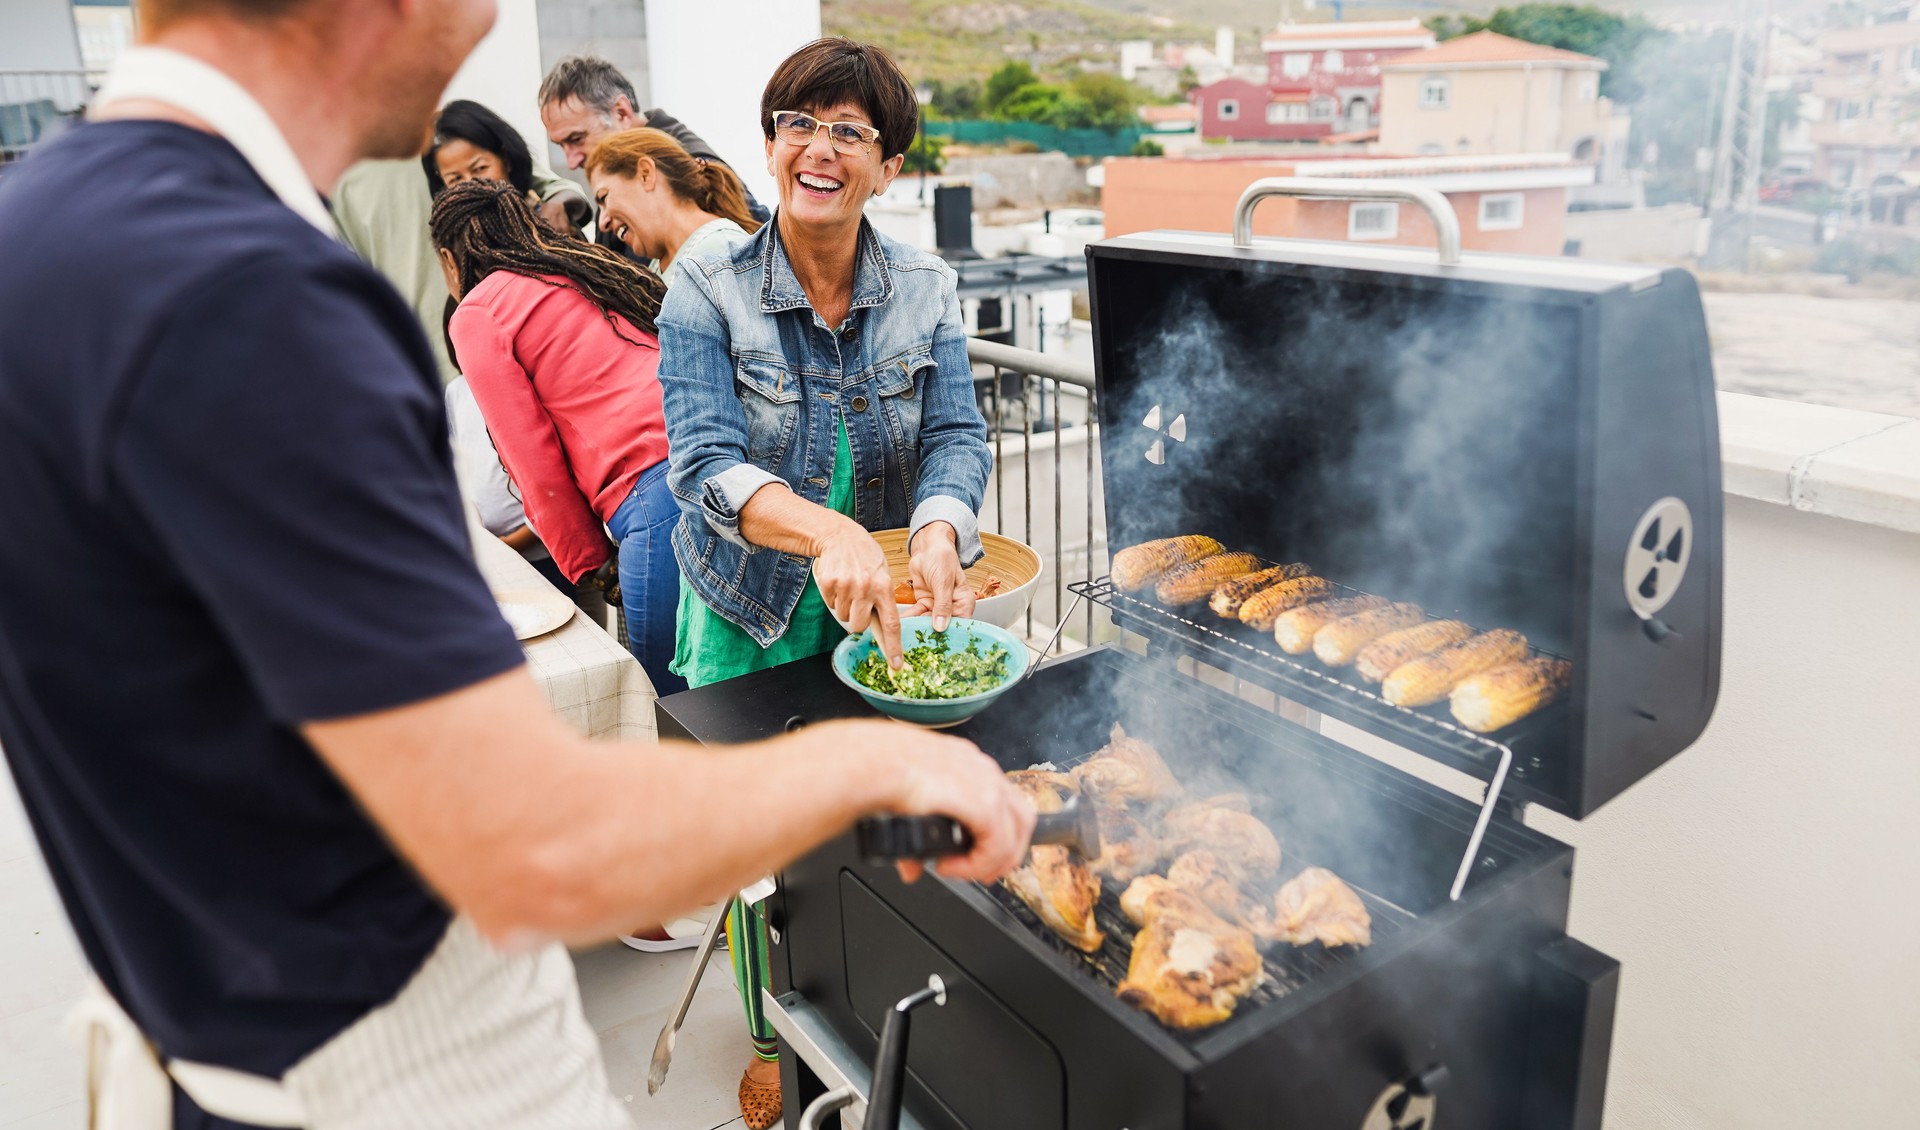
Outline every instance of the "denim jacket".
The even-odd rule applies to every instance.
[[[870,531],[946,521],[957,531],[960,562],[969,566],[983,555],[976,519],[993,459],[973,390],[953,272],[942,260],[880,235],[862,221],[850,314],[842,327],[828,327],[810,306],[777,236],[777,217],[752,236],[708,244],[688,259],[657,320],[662,357],[659,371],[671,448],[668,482],[683,511],[672,541],[682,573],[705,604],[767,646],[784,634],[806,586],[812,559],[748,544],[739,532],[740,510],[760,487],[780,481],[806,500],[826,506],[836,450],[836,420],[846,421],[854,472],[854,519]]]

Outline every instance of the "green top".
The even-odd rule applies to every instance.
[[[683,575],[680,581],[675,657],[668,668],[695,688],[831,651],[846,634],[827,607],[810,572],[804,590],[784,634],[763,650],[751,635],[704,604]],[[827,506],[842,515],[853,517],[853,465],[848,433],[843,419],[839,424]]]

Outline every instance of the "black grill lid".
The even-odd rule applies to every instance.
[[[1556,705],[1490,736],[1468,733],[1440,706],[1412,713],[1384,704],[1353,673],[1282,655],[1270,640],[1197,609],[1169,610],[1086,585],[1126,625],[1405,747],[1492,780],[1507,760],[1506,793],[1581,818],[1690,744],[1705,726],[1718,692],[1722,492],[1708,336],[1696,285],[1686,271],[1471,253],[1450,267],[1420,248],[1269,239],[1238,248],[1224,235],[1157,231],[1092,244],[1088,250],[1108,540],[1116,548],[1175,534],[1204,533],[1277,562],[1304,560],[1330,579],[1478,626],[1522,630],[1536,651],[1573,662],[1572,690]]]

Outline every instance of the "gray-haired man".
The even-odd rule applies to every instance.
[[[595,146],[607,135],[642,126],[658,129],[674,137],[692,155],[722,164],[727,164],[707,142],[681,122],[660,109],[638,110],[636,92],[627,78],[612,64],[595,56],[570,56],[557,63],[544,79],[538,91],[541,119],[551,142],[562,149],[569,169],[580,169]],[[623,252],[627,250],[618,238],[596,229],[595,242]],[[748,192],[748,208],[755,218],[765,223],[771,213]]]

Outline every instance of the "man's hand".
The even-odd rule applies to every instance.
[[[959,561],[957,551],[957,532],[951,524],[944,522],[931,522],[918,531],[909,546],[910,558],[909,571],[916,598],[913,614],[932,614],[934,630],[944,630],[950,617],[970,618],[974,613],[976,601],[974,591]]]
[[[874,731],[849,736],[849,740],[883,742],[896,747],[905,768],[905,792],[896,809],[906,815],[946,815],[965,825],[973,836],[973,848],[967,855],[946,858],[936,865],[943,876],[991,883],[1012,870],[1024,860],[1037,816],[1034,805],[1010,782],[998,764],[967,740],[915,728],[902,736],[899,725],[891,723],[863,723]],[[901,861],[901,876],[910,883],[921,873],[920,862]]]
[[[571,234],[577,230],[569,213],[569,199],[579,199],[578,194],[561,191],[540,202],[537,210],[539,217],[557,232]]]
[[[847,518],[828,536],[815,556],[814,575],[823,598],[835,615],[848,624],[851,631],[858,635],[873,623],[878,644],[894,669],[903,666],[899,616],[885,554],[869,532]]]

